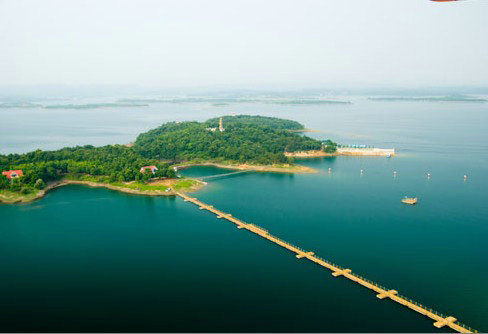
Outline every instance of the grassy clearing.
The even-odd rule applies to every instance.
[[[17,202],[26,202],[34,200],[37,196],[37,191],[33,191],[33,192],[27,194],[23,194],[19,192],[16,192],[2,189],[1,191],[0,189],[0,202],[12,203]]]
[[[120,181],[112,182],[109,181],[109,177],[105,176],[98,176],[75,174],[66,174],[64,179],[71,180],[91,182],[107,184],[112,186],[130,189],[138,191],[165,191],[172,188],[177,191],[182,190],[190,190],[196,188],[201,184],[199,182],[193,179],[186,178],[176,179],[167,179],[171,182],[167,185],[144,183],[141,181],[124,182]]]
[[[106,184],[118,187],[125,188],[142,191],[151,191],[158,190],[163,191],[167,189],[167,187],[159,185],[152,185],[141,182],[136,181],[130,182],[124,182],[120,181],[110,182],[109,177],[107,176],[96,176],[84,174],[66,174],[64,178],[68,180],[83,181]]]
[[[204,184],[196,180],[187,178],[175,179],[152,180],[152,183],[143,183],[142,181],[122,182],[109,182],[109,177],[105,176],[97,176],[78,174],[64,174],[64,179],[68,181],[79,181],[86,182],[89,186],[89,183],[93,183],[93,186],[100,185],[111,189],[123,191],[123,189],[129,190],[133,193],[138,193],[150,195],[165,195],[163,194],[172,195],[172,190],[177,191],[189,191],[196,190]],[[7,190],[0,190],[0,202],[6,203],[29,202],[41,197],[42,193],[35,189],[32,189],[28,194],[22,194],[19,190],[19,192]]]
[[[182,179],[178,181],[173,185],[173,189],[177,191],[180,190],[188,190],[195,187],[199,185],[199,182],[195,180],[191,179]]]
[[[123,182],[113,182],[108,184],[118,187],[131,189],[141,191],[154,191],[158,190],[160,191],[164,191],[169,188],[164,186],[158,185],[153,185],[147,184],[140,182],[125,183]]]

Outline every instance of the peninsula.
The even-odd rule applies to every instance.
[[[196,179],[182,178],[177,176],[176,169],[197,165],[213,165],[224,168],[259,171],[260,172],[305,173],[316,172],[312,168],[295,165],[292,158],[286,156],[284,152],[316,151],[321,150],[333,153],[336,147],[335,142],[325,146],[321,141],[290,131],[304,129],[303,125],[294,121],[269,117],[240,115],[219,117],[202,122],[171,122],[139,135],[133,145],[107,145],[99,148],[89,145],[73,147],[68,147],[53,151],[38,150],[23,154],[0,155],[0,202],[8,203],[27,202],[43,197],[49,190],[68,184],[82,184],[95,187],[104,187],[133,194],[159,196],[174,195],[175,191],[191,191],[200,188],[204,183]]]
[[[190,191],[198,189],[204,185],[200,180],[180,177],[176,174],[178,169],[198,165],[211,165],[222,168],[278,173],[315,173],[315,169],[294,164],[294,158],[317,157],[336,155],[393,155],[395,150],[385,150],[373,148],[341,146],[330,140],[319,140],[308,137],[302,134],[305,129],[303,125],[295,121],[269,117],[241,115],[215,118],[202,122],[169,122],[139,135],[132,145],[107,145],[99,148],[89,145],[63,148],[55,151],[46,151],[38,150],[23,154],[0,155],[0,202],[8,203],[27,202],[43,197],[50,189],[69,184],[82,184],[94,187],[102,187],[133,194],[156,196],[175,195],[176,191]]]

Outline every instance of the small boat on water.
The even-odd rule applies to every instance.
[[[412,204],[417,204],[418,200],[418,198],[417,197],[413,198],[404,197],[401,201],[402,201],[402,203],[407,204],[414,205]]]

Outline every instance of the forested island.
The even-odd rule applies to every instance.
[[[114,189],[128,192],[157,195],[170,194],[175,190],[192,189],[199,185],[197,180],[178,178],[174,166],[209,163],[236,168],[246,168],[265,171],[302,172],[307,170],[293,165],[293,160],[284,155],[288,152],[319,150],[333,152],[337,145],[331,141],[322,142],[295,132],[305,128],[299,122],[269,117],[239,115],[211,119],[204,122],[171,122],[139,135],[133,145],[107,145],[99,148],[89,145],[73,147],[68,147],[53,151],[38,150],[23,154],[0,155],[0,168],[3,173],[0,177],[0,201],[7,202],[26,201],[41,197],[48,190],[60,184],[71,183],[84,183],[92,185],[103,185]]]
[[[322,149],[322,145],[320,141],[288,131],[304,129],[303,125],[298,122],[268,117],[256,116],[224,116],[222,120],[225,126],[224,131],[209,131],[209,129],[216,129],[219,124],[219,118],[211,119],[203,123],[196,122],[168,123],[138,136],[133,148],[144,157],[174,161],[184,161],[198,159],[202,160],[225,161],[266,165],[281,163],[291,163],[292,161],[285,157],[284,152]]]

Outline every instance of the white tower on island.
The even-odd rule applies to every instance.
[[[224,127],[223,126],[223,121],[222,117],[220,117],[219,122],[219,131],[221,132],[225,131]]]

